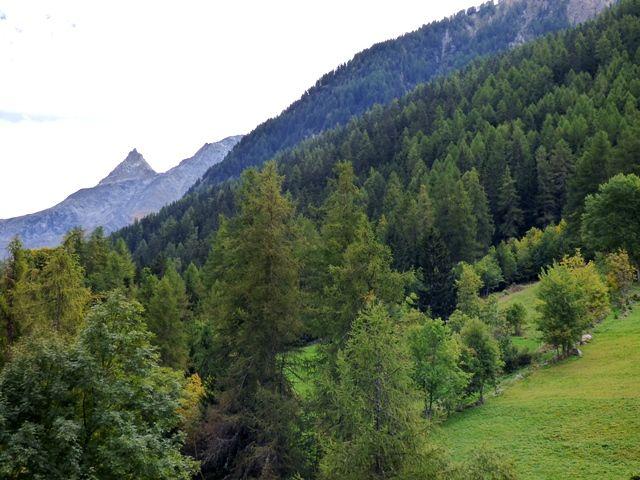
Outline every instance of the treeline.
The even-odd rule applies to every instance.
[[[301,212],[316,221],[318,209],[328,195],[327,181],[338,161],[351,161],[370,217],[394,253],[394,266],[402,270],[436,260],[424,253],[430,248],[438,251],[437,260],[448,264],[479,259],[491,248],[534,227],[542,228],[566,218],[567,243],[577,244],[584,198],[614,174],[638,172],[640,117],[638,109],[640,94],[638,38],[638,2],[626,1],[596,22],[527,45],[507,54],[476,63],[465,70],[416,89],[413,93],[386,107],[377,107],[343,127],[323,134],[277,156],[279,170],[286,176],[285,189],[291,193]],[[232,215],[236,210],[234,198],[237,182],[229,182],[187,197],[173,206],[116,234],[125,239],[137,264],[160,273],[167,259],[179,258],[183,268],[191,263],[203,265],[220,215]],[[417,231],[422,228],[431,231],[428,241]],[[439,313],[448,313],[445,307],[431,305]]]

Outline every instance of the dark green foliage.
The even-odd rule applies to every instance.
[[[517,238],[520,229],[524,221],[524,215],[520,205],[520,198],[516,186],[516,182],[512,177],[509,167],[507,166],[502,176],[498,192],[497,208],[500,221],[498,228],[498,232],[501,239]]]
[[[507,50],[523,32],[517,26],[527,22],[526,32],[533,37],[570,26],[566,11],[568,0],[557,0],[543,9],[535,9],[536,20],[524,19],[523,5],[501,4],[497,6],[487,3],[478,8],[462,11],[451,17],[425,26],[418,30],[393,40],[378,44],[358,54],[350,61],[324,76],[298,100],[277,117],[262,124],[242,140],[224,161],[210,169],[204,177],[203,186],[217,183],[238,175],[248,166],[256,166],[273,157],[277,152],[294,146],[307,137],[348,122],[353,117],[361,114],[376,104],[386,104],[410,91],[417,85],[466,65],[475,58]],[[358,167],[372,158],[380,145],[367,131],[358,129],[351,132],[345,145],[340,151],[343,158],[353,160]],[[502,97],[505,103],[497,106],[509,116],[523,103],[516,95]]]
[[[188,356],[187,343],[187,336],[189,329],[187,324],[188,306],[188,299],[185,284],[174,266],[170,264],[165,270],[164,276],[159,280],[153,283],[145,312],[145,316],[149,330],[154,334],[153,344],[157,346],[163,364],[178,370],[184,370],[187,365]]]
[[[522,47],[500,57],[477,62],[462,71],[420,86],[403,98],[384,107],[377,106],[341,127],[317,136],[277,155],[280,172],[285,174],[285,187],[295,198],[302,212],[317,221],[319,209],[329,193],[325,186],[336,164],[347,159],[353,163],[355,185],[364,185],[365,208],[376,225],[384,213],[386,240],[393,249],[395,267],[408,268],[415,260],[412,226],[414,215],[398,216],[397,212],[419,203],[420,185],[425,185],[434,211],[435,227],[447,246],[452,260],[476,260],[490,225],[478,196],[461,177],[476,167],[481,186],[487,196],[493,223],[502,230],[499,239],[524,232],[538,222],[542,226],[558,222],[570,199],[579,206],[582,193],[572,192],[575,164],[594,145],[590,138],[604,131],[612,144],[609,166],[598,172],[599,178],[586,178],[590,185],[599,182],[602,171],[608,176],[632,169],[637,159],[634,132],[640,127],[637,100],[640,95],[634,83],[640,74],[637,33],[640,23],[634,1],[626,1],[624,19],[619,8],[595,22]],[[139,264],[161,271],[167,257],[179,256],[183,265],[204,263],[211,234],[218,228],[219,214],[231,215],[235,210],[235,181],[203,188],[155,215],[121,232]],[[592,51],[600,38],[619,38],[611,44],[615,55],[595,56]],[[500,189],[507,166],[512,180],[503,186],[503,204],[499,206]],[[513,198],[518,197],[517,209],[506,201]]]
[[[237,216],[224,222],[216,237],[212,252],[213,278],[212,289],[203,313],[206,322],[211,324],[211,350],[205,353],[215,358],[213,372],[203,372],[205,377],[214,378],[213,391],[214,399],[208,406],[208,412],[200,433],[198,453],[204,459],[203,470],[209,478],[280,478],[294,473],[300,462],[296,440],[297,403],[286,375],[286,354],[298,339],[300,331],[299,312],[300,305],[299,266],[294,254],[296,247],[293,204],[281,193],[282,177],[278,175],[274,163],[268,163],[262,172],[250,171],[245,173],[239,193],[239,211]]]

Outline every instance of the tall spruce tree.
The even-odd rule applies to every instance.
[[[480,257],[485,253],[491,244],[493,237],[495,228],[489,207],[487,196],[480,182],[479,175],[475,169],[471,169],[462,176],[462,180],[469,197],[472,206],[472,210],[477,222],[477,229],[476,236],[477,250],[475,256]]]

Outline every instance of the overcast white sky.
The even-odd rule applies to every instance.
[[[328,0],[320,1],[296,0],[172,0],[0,0],[0,219],[46,209],[78,189],[95,185],[135,146],[156,170],[164,171],[193,154],[202,144],[240,133],[246,133],[293,102],[323,74],[349,59],[358,51],[478,3],[472,0]]]

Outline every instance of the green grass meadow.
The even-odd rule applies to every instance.
[[[455,415],[434,431],[436,439],[449,448],[456,459],[464,459],[475,446],[484,444],[509,455],[514,461],[521,479],[627,479],[640,474],[640,308],[636,307],[630,316],[617,319],[610,317],[594,329],[594,340],[583,348],[584,356],[532,370],[522,379],[512,383],[497,397],[489,399],[485,405]],[[531,287],[514,297],[531,295]]]

